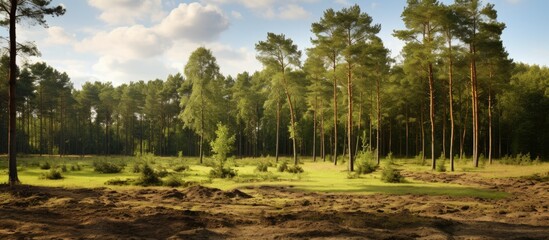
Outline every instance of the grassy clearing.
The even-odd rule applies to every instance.
[[[138,188],[137,186],[122,186],[104,185],[107,181],[115,179],[124,180],[137,180],[141,174],[135,171],[136,167],[146,163],[157,171],[166,171],[170,180],[179,179],[185,182],[192,182],[211,187],[226,189],[258,185],[277,185],[292,186],[296,189],[306,191],[360,194],[400,194],[466,196],[489,198],[500,198],[505,197],[506,193],[467,186],[452,184],[418,182],[407,179],[405,183],[385,183],[381,181],[381,169],[366,175],[350,175],[346,170],[346,164],[335,166],[329,162],[313,162],[308,158],[301,158],[302,166],[305,172],[298,174],[277,171],[277,165],[272,158],[248,158],[228,161],[226,165],[237,170],[238,176],[232,179],[212,179],[207,176],[212,167],[206,165],[198,165],[198,158],[158,157],[151,156],[137,157],[46,157],[31,156],[19,158],[19,175],[22,182],[26,184],[45,186],[66,187],[83,187]],[[486,178],[513,177],[518,177],[549,172],[549,163],[521,166],[504,165],[496,163],[492,165],[479,168],[474,168],[466,161],[456,163],[456,172],[447,174],[470,172]],[[120,173],[105,174],[94,171],[94,163],[99,161],[115,163],[125,166]],[[395,167],[409,171],[431,171],[429,166],[418,165],[414,160],[406,160],[400,159],[395,161]],[[48,180],[40,177],[48,171],[39,167],[47,162],[54,169],[61,169],[65,166],[66,171],[62,173],[64,179],[56,180]],[[0,157],[0,182],[7,182],[7,161],[6,157]],[[257,167],[259,162],[269,165],[266,172],[258,172]],[[291,160],[284,158],[280,158],[279,163]],[[78,166],[79,170],[72,166]],[[181,167],[186,170],[180,171]]]

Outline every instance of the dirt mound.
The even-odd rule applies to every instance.
[[[162,198],[165,199],[182,199],[186,198],[186,195],[183,193],[175,189],[172,190],[167,192],[162,195]]]
[[[237,199],[241,199],[252,198],[252,196],[245,193],[237,189],[229,191],[223,191],[219,189],[215,188],[210,188],[198,185],[199,186],[193,186],[188,188],[184,190],[184,194],[190,199],[203,200],[218,200]]]

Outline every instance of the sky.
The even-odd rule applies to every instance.
[[[94,81],[111,82],[115,86],[132,81],[164,79],[170,74],[181,73],[190,54],[199,47],[209,48],[217,60],[222,74],[234,76],[244,71],[253,72],[261,69],[262,65],[256,60],[255,43],[266,39],[268,32],[282,33],[293,40],[303,52],[312,46],[310,40],[313,35],[310,30],[311,24],[318,21],[328,7],[336,10],[356,4],[373,18],[373,22],[381,25],[382,29],[379,35],[384,41],[385,46],[391,50],[392,56],[398,59],[403,43],[392,36],[393,30],[405,29],[400,16],[406,4],[405,0],[212,0],[187,1],[166,0],[53,0],[52,5],[63,5],[67,11],[63,17],[47,18],[49,29],[22,22],[18,28],[18,41],[33,41],[41,52],[41,57],[24,58],[26,62],[44,61],[61,72],[66,72],[77,89],[84,83]],[[507,50],[514,61],[549,66],[549,13],[549,0],[484,0],[495,5],[499,20],[508,25],[502,36]],[[450,0],[441,1],[450,4]]]

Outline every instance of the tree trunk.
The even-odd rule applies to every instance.
[[[488,156],[489,164],[492,164],[492,98],[491,87],[491,83],[489,83],[488,86],[488,128],[489,128],[488,132],[489,136],[488,137],[489,141],[488,146]],[[491,81],[493,76],[493,73],[491,69],[490,70],[489,77],[489,81]]]
[[[278,163],[279,157],[279,145],[280,127],[280,116],[281,108],[279,100],[277,96],[276,122],[276,134],[275,153],[275,162]]]
[[[430,111],[430,116],[431,138],[431,152],[432,170],[436,170],[435,146],[435,108],[434,103],[435,105],[434,98],[434,85],[433,68],[431,63],[429,63],[428,70],[429,85]]]
[[[333,62],[333,109],[334,113],[333,117],[334,123],[333,147],[333,159],[334,165],[337,165],[337,135],[338,137],[337,130],[337,113],[338,109],[337,105],[337,91],[338,91],[337,87],[336,66],[336,60],[334,57]]]
[[[470,71],[472,99],[472,119],[473,131],[472,135],[473,139],[473,146],[472,155],[474,166],[478,167],[479,163],[478,154],[478,144],[479,146],[478,138],[479,128],[478,123],[479,125],[478,118],[478,99],[477,82],[476,61],[475,57],[476,51],[474,44],[472,44],[470,51],[471,54]]]
[[[452,173],[455,169],[454,164],[455,166],[453,153],[454,137],[454,131],[455,127],[453,111],[453,65],[452,48],[451,37],[448,37],[449,57],[449,73],[448,71],[449,77],[448,88],[449,104],[450,126],[450,135],[449,156],[451,169]]]
[[[316,162],[316,139],[317,121],[317,112],[318,102],[318,98],[319,97],[315,96],[315,100],[313,114],[313,133],[312,150],[313,162]]]
[[[9,183],[11,187],[20,183],[17,172],[16,149],[16,88],[17,68],[16,57],[17,53],[16,32],[17,9],[18,1],[16,0],[10,0],[9,25],[10,48],[9,75],[9,119],[8,142],[9,173]]]
[[[377,164],[378,165],[380,164],[381,144],[381,138],[380,134],[381,130],[381,112],[380,91],[380,80],[378,76],[376,79],[376,105],[377,121],[376,142],[376,151],[375,156]]]
[[[347,78],[348,76],[347,82],[348,86],[347,91],[348,89],[348,106],[347,127],[347,139],[349,163],[349,169],[347,169],[351,172],[354,171],[354,165],[352,147],[352,143],[353,113],[353,101],[352,96],[353,98],[352,77],[352,65],[349,61],[348,64],[348,71]]]

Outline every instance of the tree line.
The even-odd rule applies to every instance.
[[[457,0],[448,6],[434,0],[408,0],[402,16],[406,29],[395,30],[393,35],[406,43],[399,60],[392,59],[389,51],[378,36],[381,26],[356,5],[339,10],[327,9],[319,20],[311,25],[313,47],[305,50],[307,58],[302,62],[302,53],[288,36],[268,32],[266,39],[256,43],[257,58],[264,66],[263,70],[252,73],[244,72],[234,76],[223,76],[211,51],[201,46],[192,53],[182,73],[170,75],[165,79],[132,82],[115,87],[109,82],[86,82],[80,90],[73,87],[69,76],[44,63],[35,63],[17,68],[16,103],[16,152],[33,154],[84,155],[94,154],[139,155],[144,154],[198,156],[202,159],[211,152],[208,144],[214,136],[217,124],[224,123],[236,136],[234,154],[238,156],[292,156],[297,165],[299,156],[313,156],[314,161],[332,161],[335,165],[344,158],[352,172],[356,153],[371,149],[379,162],[380,156],[391,153],[396,156],[430,158],[434,169],[438,157],[449,158],[453,169],[454,158],[471,158],[476,166],[483,155],[490,162],[494,158],[528,152],[534,157],[549,158],[549,68],[513,62],[506,52],[501,37],[505,24],[498,21],[494,5],[474,0]],[[0,148],[0,152],[8,153],[8,81],[0,81]],[[0,75],[10,77],[10,57],[6,55],[0,60]]]

